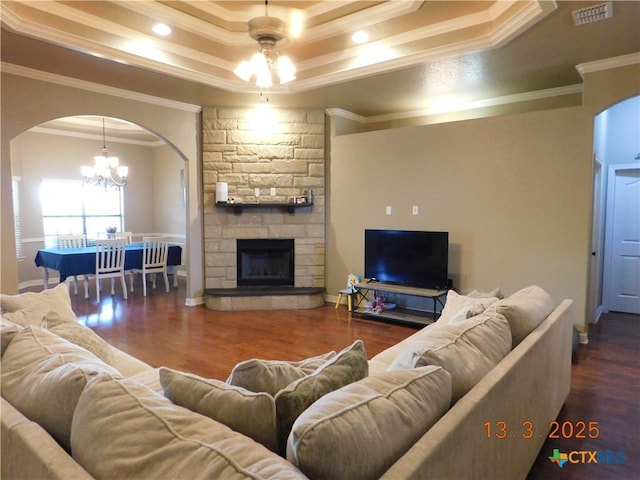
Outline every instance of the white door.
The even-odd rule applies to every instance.
[[[614,166],[609,168],[609,180],[607,214],[607,254],[606,265],[609,267],[605,273],[605,282],[608,286],[605,296],[608,310],[640,314],[640,168],[633,166]]]

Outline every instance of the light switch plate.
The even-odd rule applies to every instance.
[[[392,207],[390,206],[386,206],[386,207],[385,211],[386,215],[391,215],[392,213]]]
[[[273,196],[277,195],[276,194],[276,189],[275,187],[271,187],[270,191],[270,195]]]
[[[260,188],[256,188],[255,187],[254,192],[255,197],[259,197],[260,195]]]
[[[412,215],[418,215],[419,213],[419,207],[417,206],[413,206],[412,209]]]

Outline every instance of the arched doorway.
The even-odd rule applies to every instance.
[[[592,252],[589,298],[589,320],[593,323],[597,322],[601,315],[611,308],[617,311],[621,308],[612,301],[611,297],[624,281],[627,296],[640,296],[639,288],[629,270],[615,268],[613,243],[615,243],[614,222],[615,180],[616,172],[631,172],[640,168],[640,161],[637,157],[640,153],[640,96],[635,96],[614,104],[596,116],[594,122],[594,190]],[[637,209],[627,208],[623,205],[617,211],[637,218]],[[635,193],[624,202],[637,203]],[[623,221],[625,225],[630,225],[633,217]],[[633,243],[633,239],[629,238],[626,244]],[[640,241],[636,246],[631,248],[639,249]],[[639,262],[629,258],[627,262]],[[627,313],[638,313],[633,310]]]
[[[80,172],[81,165],[93,164],[93,157],[100,154],[103,144],[108,147],[109,155],[119,156],[121,163],[129,166],[128,183],[116,196],[123,201],[119,206],[122,217],[122,229],[132,231],[135,237],[160,234],[168,237],[170,241],[186,246],[186,203],[185,160],[168,142],[138,125],[118,118],[84,115],[59,118],[41,124],[30,129],[12,140],[11,145],[12,174],[20,181],[12,183],[18,186],[21,210],[20,226],[22,254],[25,260],[18,265],[18,281],[20,287],[39,284],[41,274],[32,261],[38,249],[48,245],[47,239],[62,233],[85,233],[91,238],[97,234],[86,225],[57,223],[52,231],[51,218],[46,218],[43,225],[43,212],[57,199],[41,199],[40,191],[44,184],[79,184],[82,178]],[[73,198],[64,201],[72,204]],[[75,231],[79,228],[87,231]]]

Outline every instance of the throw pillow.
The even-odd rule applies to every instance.
[[[232,430],[223,424],[174,404],[162,395],[130,379],[116,380],[99,376],[89,383],[80,397],[72,423],[71,444],[74,459],[95,478],[132,479],[164,479],[169,478],[194,480],[243,478],[266,479],[301,479],[306,478],[296,467],[251,439]]]
[[[241,362],[234,367],[226,383],[244,388],[254,392],[265,392],[274,396],[281,390],[294,381],[308,375],[314,371],[328,360],[336,355],[335,351],[298,361],[287,361],[252,359]]]
[[[450,373],[452,381],[452,401],[455,402],[463,396],[507,355],[511,348],[511,332],[505,317],[494,312],[486,312],[480,315],[464,321],[444,325],[431,329],[430,335],[408,344],[406,349],[400,353],[388,370],[414,368],[427,365],[439,365]]]
[[[314,402],[326,394],[368,376],[368,364],[364,345],[361,340],[357,340],[350,346],[344,349],[311,374],[295,381],[279,392],[275,396],[278,437],[278,446],[280,453],[284,455],[286,451],[286,442],[294,422],[299,415]]]
[[[54,310],[64,313],[69,311],[73,314],[71,307],[71,301],[66,283],[59,283],[56,287],[39,292],[28,292],[16,295],[12,295],[0,294],[0,304],[5,314],[28,308],[37,306],[46,313],[47,311]]]
[[[43,327],[63,338],[90,351],[106,363],[112,365],[114,361],[114,356],[111,346],[93,331],[89,328],[77,322],[70,322],[60,316],[58,312],[51,311],[47,313],[43,320]]]
[[[485,309],[498,300],[496,297],[481,298],[477,298],[461,295],[453,290],[449,290],[447,294],[446,302],[440,316],[437,321],[438,324],[445,324],[451,321],[457,321],[466,319],[470,315],[482,313]]]
[[[554,310],[554,302],[551,296],[544,290],[541,287],[533,285],[522,289],[510,296],[495,304],[495,310],[506,317],[512,332],[512,347],[516,346],[548,316]]]
[[[377,479],[411,447],[448,410],[451,399],[451,377],[442,367],[428,366],[410,370],[399,370],[368,377],[343,387],[322,397],[301,414],[295,422],[287,446],[287,459],[297,466],[308,476],[317,480],[349,479],[358,480]]]
[[[2,359],[1,384],[2,396],[22,412],[25,416],[39,424],[53,436],[64,448],[69,449],[71,424],[77,401],[88,380],[99,373],[106,373],[114,377],[120,376],[119,372],[100,361],[96,356],[84,349],[40,327],[29,326],[18,332],[8,347]]]
[[[243,388],[230,385],[215,379],[206,379],[193,374],[179,372],[162,366],[159,371],[159,377],[165,396],[175,404],[206,416],[226,425],[232,429],[249,437],[273,451],[277,451],[275,408],[274,400],[271,394],[251,392]]]

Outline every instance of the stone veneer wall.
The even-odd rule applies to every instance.
[[[253,110],[221,107],[204,107],[203,112],[204,249],[205,259],[205,288],[236,288],[236,238],[293,238],[295,242],[295,287],[325,287],[325,185],[324,110],[287,110],[273,109],[278,118],[276,132],[262,138],[250,129],[249,120]],[[246,208],[237,216],[231,209],[215,207],[215,182],[228,182],[229,198],[246,203],[288,202],[290,197],[300,195],[305,190],[313,189],[314,206],[296,209],[292,215],[278,208]],[[276,196],[270,196],[271,187],[276,187]],[[260,197],[255,197],[255,188],[260,188]]]

